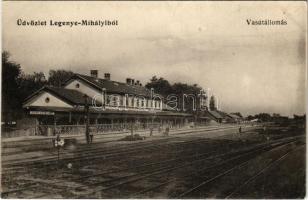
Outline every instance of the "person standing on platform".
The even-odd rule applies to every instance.
[[[169,129],[170,129],[168,125],[165,130],[165,133],[163,133],[167,136],[169,136]]]
[[[89,131],[90,143],[90,145],[93,141],[93,138],[94,136],[92,131]]]

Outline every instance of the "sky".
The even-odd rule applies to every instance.
[[[220,109],[229,112],[240,112],[245,115],[263,112],[272,113],[278,113],[289,116],[305,113],[306,57],[306,2],[300,2],[196,2],[162,2],[98,2],[94,1],[86,2],[37,1],[31,2],[16,2],[4,1],[2,5],[2,49],[10,52],[12,60],[20,64],[24,72],[29,73],[43,71],[47,76],[49,69],[64,69],[73,71],[78,73],[89,74],[90,69],[99,69],[99,76],[103,77],[104,73],[111,73],[111,79],[124,82],[127,77],[139,80],[144,84],[149,81],[152,76],[162,77],[172,82],[185,82],[191,84],[197,84],[206,89],[210,88],[212,93],[219,99]],[[28,20],[66,21],[77,20],[118,20],[118,26],[90,27],[17,26],[17,19]],[[247,25],[246,19],[259,20],[286,20],[288,25],[280,26],[252,26]]]

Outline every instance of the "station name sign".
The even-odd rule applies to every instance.
[[[55,115],[55,113],[54,112],[46,111],[30,111],[30,115]]]

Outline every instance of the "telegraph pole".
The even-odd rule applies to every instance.
[[[211,99],[210,92],[210,88],[208,88],[207,91],[207,97],[208,95],[207,104],[208,110],[210,110],[210,97]]]
[[[90,138],[89,133],[89,109],[88,100],[88,96],[86,95],[84,95],[85,100],[85,104],[84,109],[85,107],[85,120],[86,120],[85,124],[86,122],[85,133],[87,144],[89,144],[90,143],[89,138],[90,140],[89,136]]]

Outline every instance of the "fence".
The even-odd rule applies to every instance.
[[[131,131],[132,128],[134,131],[139,130],[146,130],[151,128],[158,129],[159,126],[162,126],[158,123],[137,124],[125,123],[117,123],[113,124],[105,124],[89,125],[89,131],[94,133],[97,134],[102,134],[111,132],[122,133],[120,132]],[[86,125],[40,125],[38,126],[37,127],[37,134],[35,135],[53,135],[57,134],[66,135],[70,135],[75,134],[73,135],[83,134],[85,133]]]
[[[37,132],[36,127],[32,127],[28,128],[21,129],[13,128],[2,128],[1,135],[2,138],[20,137],[25,136],[33,136],[37,135]]]
[[[40,125],[26,129],[14,130],[2,132],[2,137],[6,138],[10,137],[31,136],[39,135],[42,136],[52,136],[57,134],[66,135],[79,135],[84,134],[86,129],[86,125]],[[130,132],[133,128],[133,131],[137,131],[148,130],[152,127],[154,130],[163,129],[168,126],[171,130],[172,129],[180,128],[188,125],[182,124],[171,124],[149,123],[117,123],[113,124],[103,124],[89,125],[89,131],[95,134],[101,134],[108,133],[112,132],[116,134],[117,133]],[[197,126],[201,126],[201,124],[194,124]]]

